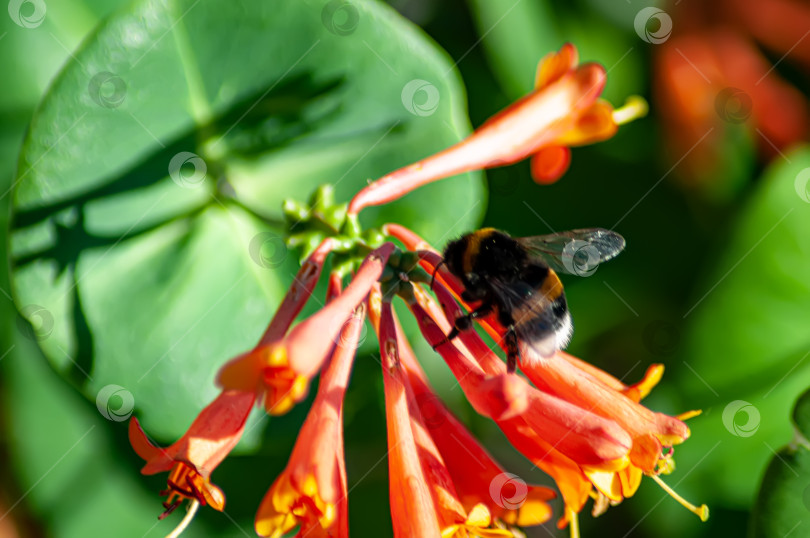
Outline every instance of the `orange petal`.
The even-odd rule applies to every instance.
[[[689,437],[689,431],[685,424],[673,417],[652,411],[634,401],[623,394],[607,386],[587,372],[578,368],[576,364],[565,360],[556,355],[543,361],[536,361],[522,368],[527,377],[539,388],[598,415],[615,421],[634,438],[648,434],[654,434],[665,444],[677,444]],[[653,468],[644,468],[649,472]]]
[[[572,146],[584,145],[608,139],[617,133],[618,127],[613,118],[613,107],[605,101],[596,101],[586,109],[582,111],[572,128],[557,138],[556,142],[561,145]]]
[[[431,492],[427,485],[425,473],[419,458],[418,450],[412,428],[406,388],[408,381],[404,371],[399,363],[398,342],[390,302],[383,302],[379,322],[379,336],[383,375],[389,452],[388,456],[390,504],[394,534],[395,538],[404,538],[409,536],[438,538],[440,534],[440,526]]]
[[[570,43],[565,43],[558,52],[552,52],[547,54],[538,64],[535,80],[535,89],[539,89],[552,83],[560,78],[567,72],[575,68],[578,62],[578,52],[575,46]]]
[[[224,493],[207,479],[193,472],[190,479],[195,489],[201,493],[205,502],[205,504],[218,511],[223,511],[225,504],[225,498]]]
[[[570,164],[571,158],[571,152],[569,148],[564,146],[549,146],[540,149],[531,159],[531,171],[534,181],[539,184],[551,184],[558,180],[567,170]]]
[[[638,468],[632,465],[618,472],[619,478],[621,482],[622,495],[624,498],[631,497],[637,490],[641,482],[643,472]]]
[[[664,372],[664,364],[651,364],[648,368],[642,380],[635,384],[629,387],[626,387],[623,391],[628,397],[637,402],[638,402],[649,394],[654,387],[660,382]]]
[[[565,456],[544,440],[521,418],[517,418],[507,421],[498,422],[499,426],[513,446],[532,462],[553,478],[563,498],[565,505],[577,512],[581,510],[588,498],[589,493],[592,489],[592,485],[580,468],[574,461]],[[564,526],[565,520],[558,523]]]
[[[471,433],[445,406],[428,384],[426,377],[406,340],[401,339],[400,356],[413,389],[415,400],[426,427],[442,455],[456,491],[465,509],[471,511],[467,521],[474,517],[477,507],[483,503],[488,509],[487,513],[508,523],[529,526],[542,524],[551,517],[551,507],[545,502],[557,496],[552,489],[540,486],[527,485],[526,497],[513,507],[502,506],[493,500],[490,488],[493,481],[505,472]]]
[[[185,462],[206,479],[217,465],[222,461],[238,442],[241,437],[246,421],[255,401],[255,394],[247,392],[225,390],[201,412],[181,439],[165,449],[160,450],[161,458],[148,461],[142,470],[143,474],[151,474],[165,470],[167,458],[171,460]]]
[[[584,472],[597,489],[613,502],[620,502],[622,499],[622,494],[621,481],[616,472],[589,470],[585,469]]]
[[[633,446],[629,454],[632,464],[637,467],[646,471],[650,471],[654,469],[658,460],[661,455],[662,445],[658,438],[651,433],[640,436],[633,439]]]
[[[286,338],[290,367],[297,373],[310,377],[320,370],[344,324],[358,305],[365,300],[372,287],[380,277],[395,246],[389,242],[372,251],[365,259],[351,281],[342,293],[323,308],[293,328]]]
[[[624,391],[629,388],[621,381],[612,375],[597,367],[585,361],[563,351],[558,351],[557,356],[575,365],[580,369],[585,371],[609,387],[619,391]],[[648,368],[648,375],[650,370]]]
[[[225,389],[248,391],[255,391],[260,390],[262,368],[268,364],[271,356],[283,352],[283,348],[279,346],[275,352],[268,346],[262,346],[234,358],[221,367],[217,375],[217,384]]]
[[[150,472],[145,474],[153,474],[171,469],[175,463],[165,450],[152,444],[141,427],[137,418],[133,417],[129,421],[128,434],[130,443],[134,451],[151,466]]]

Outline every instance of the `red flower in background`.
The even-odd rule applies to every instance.
[[[688,186],[718,191],[727,190],[733,186],[722,183],[722,177],[731,175],[741,156],[728,152],[729,141],[739,136],[741,123],[745,125],[761,156],[767,161],[807,137],[808,104],[803,95],[780,75],[776,68],[782,62],[798,64],[806,69],[810,64],[810,5],[793,0],[723,0],[719,2],[686,2],[674,5],[671,13],[675,30],[669,39],[655,48],[655,99],[662,117],[672,159],[684,162],[679,168],[679,177]],[[774,65],[761,51],[760,46],[780,59]]]

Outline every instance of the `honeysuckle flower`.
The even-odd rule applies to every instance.
[[[608,469],[622,466],[631,445],[629,436],[616,424],[568,402],[530,387],[520,376],[507,375],[505,368],[500,372],[491,372],[496,379],[503,376],[514,380],[511,394],[521,394],[526,400],[520,412],[496,415],[488,412],[473,403],[477,387],[464,391],[477,411],[497,421],[506,420],[519,415],[536,429],[557,440],[559,451],[585,464]],[[433,346],[442,341],[452,325],[448,321],[442,329],[417,301],[410,305],[425,338]],[[437,350],[447,362],[463,389],[472,370],[462,370],[453,366],[465,356],[452,342],[437,346]],[[480,375],[485,378],[483,370]],[[496,401],[497,396],[490,399]]]
[[[264,403],[269,414],[283,414],[307,395],[309,378],[291,367],[284,351],[278,344],[284,337],[309,298],[321,274],[324,262],[333,247],[333,241],[325,238],[302,265],[286,295],[256,347],[252,350],[232,360],[220,370],[218,383],[227,388],[264,393]]]
[[[284,334],[300,308],[299,301],[305,301],[301,291],[309,288],[296,288],[288,293],[290,307],[284,311],[287,315],[278,323],[279,329],[274,330],[275,319],[257,347],[229,362],[220,371],[217,383],[226,388],[257,391],[265,395],[264,405],[269,414],[283,414],[306,396],[310,379],[318,372],[326,359],[345,321],[351,313],[366,297],[373,284],[377,282],[393,249],[393,245],[389,243],[373,251],[368,255],[345,291],[315,314]],[[319,258],[312,263],[317,265],[318,274],[330,246],[322,244],[316,252]],[[313,276],[306,282],[312,282],[312,287],[317,279]],[[306,274],[316,273],[315,269],[307,269]],[[294,292],[297,298],[289,298]]]
[[[391,511],[395,537],[414,537],[418,538],[439,537],[445,538],[458,537],[504,538],[514,536],[510,530],[494,527],[491,513],[485,503],[478,503],[468,511],[460,500],[442,454],[425,424],[409,378],[399,356],[401,345],[390,302],[377,296],[370,300],[370,309],[380,344],[386,403],[386,413],[388,429],[390,490]]]
[[[343,402],[365,317],[365,306],[362,302],[343,324],[339,339],[328,365],[323,372],[315,400],[299,434],[287,467],[270,487],[257,512],[255,526],[257,534],[277,538],[299,526],[298,536],[348,536],[348,518],[346,474],[343,450],[342,414]],[[330,283],[331,295],[338,295],[339,279],[332,279]]]
[[[492,457],[461,422],[450,412],[429,385],[427,378],[399,327],[399,354],[424,422],[428,426],[432,438],[441,453],[453,455],[445,459],[446,466],[464,508],[471,513],[477,505],[485,505],[492,517],[509,525],[530,526],[541,524],[551,518],[551,509],[547,502],[557,495],[547,487],[525,485],[525,491],[515,491],[504,502],[502,490],[496,493],[502,497],[496,498],[492,495],[493,484],[507,476],[506,471]]]
[[[646,103],[640,98],[632,98],[624,109],[615,110],[607,101],[599,99],[606,81],[606,72],[602,66],[594,63],[579,64],[577,50],[570,42],[541,60],[538,67],[534,91],[489,119],[470,136],[457,144],[423,160],[392,172],[373,182],[357,194],[349,204],[349,215],[355,215],[365,207],[389,202],[425,184],[468,171],[512,164],[530,157],[533,177],[540,183],[554,182],[567,170],[570,160],[570,147],[593,143],[613,137],[619,125],[646,114]]]
[[[235,390],[224,390],[214,401],[201,411],[188,430],[178,441],[165,449],[152,444],[134,416],[129,422],[129,440],[135,452],[147,462],[140,472],[149,475],[168,471],[167,488],[162,494],[167,496],[164,506],[166,510],[159,518],[164,518],[186,499],[198,502],[202,505],[208,505],[219,511],[224,510],[225,496],[219,488],[210,482],[210,475],[238,442],[242,435],[247,418],[255,400],[254,393]]]

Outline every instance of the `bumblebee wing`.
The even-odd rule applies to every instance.
[[[570,340],[573,328],[564,295],[551,302],[537,295],[538,282],[528,279],[506,283],[496,279],[489,280],[503,305],[511,314],[514,321],[514,326],[521,348],[521,360],[533,361],[538,357],[547,357],[553,355],[557,350],[565,348]]]
[[[599,228],[589,228],[561,232],[552,234],[527,237],[516,239],[521,246],[526,249],[534,260],[547,265],[556,272],[583,276],[587,276],[593,273],[598,265],[615,257],[624,249],[625,241],[623,237],[617,233],[610,230]]]

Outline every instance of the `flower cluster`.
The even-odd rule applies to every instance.
[[[541,62],[536,90],[489,121],[466,140],[441,153],[386,176],[362,190],[348,205],[334,206],[328,189],[319,191],[309,207],[289,202],[284,210],[298,221],[314,222],[310,232],[300,232],[290,241],[305,247],[302,267],[257,346],[226,363],[217,375],[222,394],[203,410],[182,438],[165,450],[151,444],[134,417],[130,424],[131,445],[146,462],[143,474],[169,471],[165,516],[187,498],[195,510],[201,504],[223,511],[226,497],[210,480],[211,474],[241,438],[248,414],[258,401],[270,415],[284,414],[306,397],[311,380],[320,373],[318,388],[287,465],[268,490],[255,516],[256,533],[277,538],[297,529],[297,536],[348,536],[347,482],[343,441],[343,404],[366,317],[373,327],[379,342],[387,424],[391,511],[395,537],[505,537],[519,535],[517,528],[541,524],[552,518],[553,489],[527,484],[506,471],[436,395],[392,309],[393,300],[402,300],[416,320],[422,337],[440,353],[474,410],[495,422],[518,451],[555,480],[565,507],[557,523],[579,536],[577,515],[592,497],[596,514],[634,494],[644,474],[650,477],[703,519],[707,508],[692,506],[672,492],[658,477],[673,470],[672,447],[689,437],[684,415],[678,418],[651,411],[639,403],[662,377],[662,366],[652,366],[640,382],[628,386],[599,369],[565,353],[521,366],[524,376],[508,373],[505,364],[475,331],[465,331],[450,342],[444,337],[469,305],[464,301],[462,285],[442,266],[440,254],[415,233],[395,223],[361,234],[356,214],[366,206],[388,202],[425,183],[469,170],[515,162],[533,154],[533,175],[544,182],[560,175],[568,164],[569,146],[609,138],[633,110],[615,111],[599,98],[606,73],[596,64],[578,65],[574,46],[567,45]],[[331,258],[325,307],[294,325]],[[487,317],[480,326],[500,345],[506,330]]]

